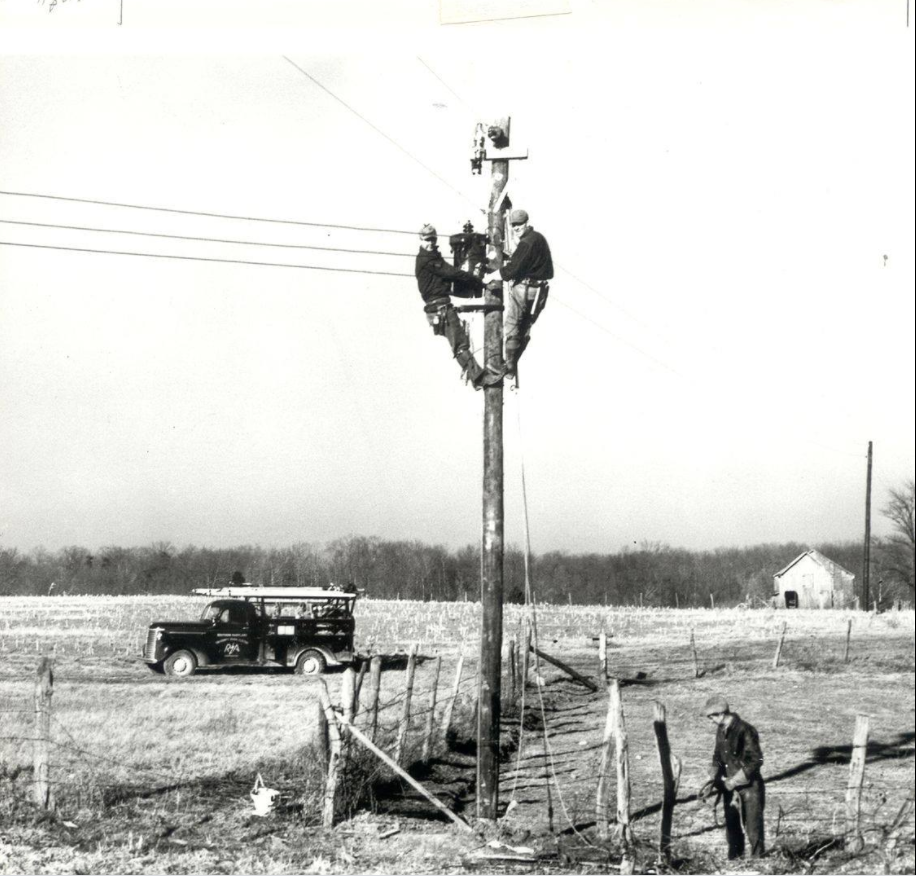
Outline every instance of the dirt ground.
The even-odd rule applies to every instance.
[[[350,806],[333,830],[319,828],[316,816],[321,783],[314,759],[316,682],[280,673],[213,672],[188,680],[162,679],[133,660],[84,657],[56,662],[55,707],[72,738],[55,759],[59,775],[84,785],[92,767],[96,792],[83,799],[62,785],[61,804],[53,814],[40,814],[27,799],[30,748],[0,748],[0,874],[96,873],[377,874],[506,873],[619,873],[624,855],[612,832],[606,843],[596,835],[596,790],[608,699],[542,662],[541,683],[527,686],[523,716],[507,706],[503,737],[506,747],[500,786],[502,817],[497,824],[475,821],[473,722],[474,659],[467,660],[451,744],[412,772],[477,831],[464,831],[446,821],[405,784],[393,780],[361,754],[360,789],[344,790]],[[888,836],[895,817],[914,792],[914,636],[911,613],[902,625],[877,625],[860,634],[846,663],[842,625],[788,637],[779,668],[772,669],[774,641],[710,627],[701,641],[698,679],[683,637],[616,632],[609,643],[609,670],[620,679],[629,743],[632,827],[637,842],[626,858],[636,873],[913,873],[913,818],[910,810],[896,843]],[[721,809],[694,799],[712,750],[713,728],[698,712],[708,694],[721,692],[759,730],[766,760],[768,857],[758,863],[725,861]],[[655,852],[662,785],[653,727],[654,701],[665,703],[672,750],[684,764],[674,818],[674,855],[671,865],[659,866]],[[844,848],[845,800],[853,726],[858,713],[870,716],[870,736],[862,804],[865,851],[861,855]],[[0,715],[6,736],[27,735],[34,659],[7,654],[0,672]],[[595,644],[578,632],[565,638],[542,638],[541,648],[598,681]],[[388,741],[398,728],[404,672],[396,666],[384,674],[382,732]],[[424,711],[435,663],[430,652],[418,667],[410,751],[416,756],[425,724]],[[267,817],[254,816],[249,794],[257,772],[281,794],[279,806]],[[459,647],[442,644],[438,719],[451,683]],[[332,698],[339,695],[340,674],[327,675]],[[144,766],[150,773],[123,770],[117,765]],[[72,752],[80,745],[91,753],[87,761]],[[611,815],[618,790],[610,777]],[[101,753],[112,758],[109,766],[92,760]],[[26,709],[18,726],[14,708]]]

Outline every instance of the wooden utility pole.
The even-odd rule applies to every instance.
[[[870,602],[870,552],[871,530],[871,498],[872,476],[873,446],[872,441],[868,441],[867,464],[866,500],[865,507],[865,527],[862,592],[864,608],[867,612]]]
[[[498,806],[499,732],[501,713],[501,664],[503,609],[504,517],[503,426],[503,386],[499,385],[484,389],[485,401],[483,450],[483,522],[481,576],[482,617],[478,723],[477,808],[479,818],[496,819]],[[505,213],[503,193],[507,182],[509,166],[508,159],[491,162],[491,190],[488,214],[488,253],[491,257],[491,268],[501,268],[503,260]],[[501,284],[495,289],[486,289],[484,304],[493,307],[485,312],[484,357],[486,365],[498,366],[502,361],[503,328],[502,323],[503,290]]]
[[[481,580],[481,647],[478,698],[477,814],[479,818],[496,819],[498,810],[499,742],[501,710],[501,672],[503,625],[504,513],[503,436],[503,387],[501,383],[484,389],[483,486]],[[527,157],[508,153],[510,120],[507,116],[487,126],[479,125],[475,137],[475,167],[479,169],[481,159],[491,163],[491,189],[488,208],[488,269],[493,270],[503,266],[505,218],[510,204],[505,192],[511,159]],[[485,289],[484,361],[486,366],[500,367],[503,362],[503,283],[493,283]]]

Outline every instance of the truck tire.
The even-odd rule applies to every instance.
[[[301,675],[314,676],[321,675],[326,670],[327,664],[324,655],[318,650],[310,649],[302,653],[297,660],[295,668],[295,673]]]
[[[169,676],[178,677],[187,677],[193,675],[197,668],[198,664],[197,659],[193,652],[186,650],[179,650],[168,657],[163,664],[164,673]]]

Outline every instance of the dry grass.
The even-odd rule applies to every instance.
[[[30,738],[32,677],[39,655],[51,654],[55,669],[52,769],[61,820],[36,825],[24,800],[31,777],[31,744],[21,739],[0,739],[0,819],[12,827],[0,840],[0,873],[108,872],[241,873],[421,873],[455,861],[456,838],[436,824],[413,826],[414,841],[376,843],[374,831],[386,818],[368,816],[348,824],[365,845],[316,832],[321,770],[314,746],[316,682],[282,672],[211,672],[183,681],[154,676],[137,658],[151,620],[196,618],[205,599],[178,597],[0,598],[0,715],[3,738]],[[874,826],[885,825],[905,794],[912,795],[914,613],[874,615],[827,611],[668,610],[545,605],[538,614],[541,647],[594,676],[596,635],[604,627],[610,634],[610,667],[623,678],[647,673],[644,684],[625,688],[635,810],[651,809],[661,795],[651,719],[654,699],[666,702],[673,744],[685,763],[682,789],[688,791],[702,779],[711,744],[709,729],[696,716],[697,705],[711,692],[724,689],[762,734],[770,776],[797,770],[818,746],[825,752],[848,745],[856,712],[872,715],[872,739],[886,744],[901,741],[902,758],[871,761],[864,804]],[[460,722],[471,722],[480,605],[362,600],[357,607],[358,646],[385,654],[402,654],[416,641],[423,656],[444,655],[439,688],[440,719],[460,649],[466,653],[466,678],[457,712]],[[573,822],[593,821],[596,750],[604,720],[604,695],[587,698],[558,672],[545,670],[545,693],[556,709],[551,732],[561,764],[560,789]],[[845,763],[828,760],[771,785],[767,822],[771,833],[779,810],[785,870],[798,870],[791,856],[840,826]],[[689,802],[677,809],[676,826],[682,851],[706,850],[711,863],[722,844],[721,830],[710,830],[710,814]],[[404,673],[398,669],[383,674],[381,729],[390,750],[399,719]],[[265,822],[252,817],[248,793],[259,770],[268,784],[283,791],[286,810]],[[418,751],[429,695],[432,661],[419,666],[410,750]],[[530,829],[544,820],[536,783],[526,793],[532,802],[515,812]],[[770,667],[782,621],[790,623],[779,670]],[[522,609],[507,606],[506,638],[519,635]],[[648,811],[635,823],[640,837],[652,839],[656,815]],[[694,629],[703,676],[694,680],[690,630]],[[843,662],[847,618],[854,617],[850,662]],[[349,804],[366,801],[360,790],[347,790]],[[333,697],[337,697],[340,675],[328,675]],[[506,772],[502,798],[508,801],[511,773]],[[852,874],[857,866],[833,860]],[[899,868],[898,857],[880,867]],[[580,716],[568,723],[567,709]],[[375,769],[366,761],[363,777]]]

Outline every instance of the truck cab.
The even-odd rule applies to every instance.
[[[206,606],[197,622],[155,621],[149,627],[143,658],[152,671],[180,677],[189,676],[201,668],[225,666],[276,666],[289,668],[302,675],[318,675],[330,667],[352,664],[355,660],[354,642],[355,626],[353,610],[357,596],[355,592],[309,588],[262,588],[248,585],[217,589],[196,589],[193,594],[218,597]]]

